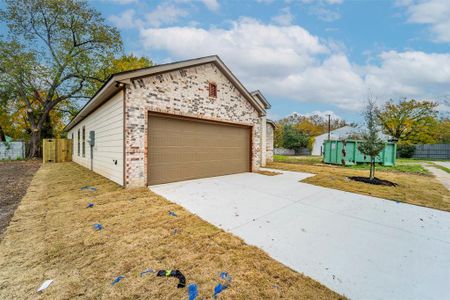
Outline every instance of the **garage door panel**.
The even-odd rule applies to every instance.
[[[177,181],[209,177],[244,172],[249,170],[242,170],[242,166],[240,161],[234,160],[236,161],[229,161],[225,164],[221,161],[210,161],[206,164],[202,162],[193,162],[174,164],[161,164],[153,167],[154,174],[158,174],[158,177],[153,176],[151,184],[156,184]],[[224,168],[227,167],[227,172],[218,174],[215,170],[219,168]],[[177,176],[173,177],[175,173]]]
[[[168,130],[165,131],[153,132],[153,135],[149,137],[150,144],[160,147],[167,147],[171,146],[176,147],[180,147],[195,146],[199,144],[203,145],[205,147],[233,147],[233,145],[241,145],[248,142],[248,135],[242,136],[236,136],[235,132],[230,133],[228,132],[218,131],[214,134],[205,134],[199,135],[194,132],[171,132]],[[240,128],[230,127],[236,130],[245,130],[244,128]]]
[[[150,115],[148,125],[148,178],[149,184],[155,184],[230,174],[249,171],[250,161],[250,127],[237,126],[193,120],[179,119]]]
[[[241,157],[249,154],[241,149],[229,148],[211,148],[204,151],[198,151],[198,152],[193,149],[189,149],[183,148],[180,153],[180,149],[167,149],[166,151],[163,149],[157,150],[153,149],[152,153],[149,153],[149,160],[152,160],[152,165],[165,164],[169,164],[180,161],[195,161],[206,162],[220,159],[221,160],[233,160],[237,157]]]

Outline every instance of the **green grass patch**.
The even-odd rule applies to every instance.
[[[424,168],[419,162],[418,160],[402,159],[401,161],[397,160],[397,164],[394,166],[387,166],[377,165],[375,169],[381,171],[394,172],[398,172],[407,173],[428,175],[429,171]],[[313,165],[322,164],[322,157],[318,156],[296,156],[274,155],[274,162],[283,163],[288,163],[304,165]],[[337,167],[354,169],[359,170],[369,170],[370,166],[369,164],[358,164],[351,166],[346,166],[332,165]]]
[[[445,167],[437,164],[433,164],[433,167],[435,167],[444,171],[448,173],[450,173],[450,168]]]
[[[428,159],[424,159],[406,158],[397,158],[396,161],[396,163],[431,163],[434,161],[432,160]],[[438,160],[441,161],[450,161],[448,160]]]
[[[305,164],[313,165],[322,162],[322,157],[320,156],[292,156],[278,155],[274,155],[274,162],[290,163]]]
[[[425,169],[422,165],[418,164],[398,164],[394,166],[387,166],[377,165],[376,167],[376,171],[396,172],[409,173],[428,175],[429,171]],[[369,164],[356,164],[358,165],[349,166],[348,168],[364,170],[369,170],[370,166]]]

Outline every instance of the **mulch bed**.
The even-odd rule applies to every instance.
[[[351,176],[353,177],[349,177],[349,179],[360,182],[376,185],[391,186],[397,186],[399,185],[395,183],[387,180],[383,180],[375,177],[373,180],[369,180],[371,179],[367,177],[355,176]]]
[[[0,241],[3,237],[3,234],[22,198],[26,193],[28,187],[36,171],[40,168],[41,162],[36,160],[32,160],[28,161],[0,162],[0,185],[1,189],[0,198]]]

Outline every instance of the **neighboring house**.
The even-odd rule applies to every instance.
[[[266,110],[271,107],[260,91],[249,93],[217,55],[167,64],[114,74],[70,122],[65,129],[73,142],[73,161],[78,163],[126,187],[135,187],[257,170],[266,163],[268,144],[273,145],[273,135],[266,129],[273,126],[266,124]]]
[[[330,131],[330,140],[339,140],[351,138],[352,136],[356,136],[360,135],[363,130],[363,128],[352,126],[343,126],[343,127]],[[312,151],[310,155],[322,155],[323,149],[323,144],[328,138],[328,133],[324,133],[324,134],[314,137],[314,142]],[[381,133],[379,135],[382,140],[389,140],[388,136]]]

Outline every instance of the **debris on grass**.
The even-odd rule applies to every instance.
[[[88,203],[87,208],[91,208],[94,207],[94,203]]]
[[[38,297],[48,294],[53,298],[61,298],[116,299],[188,299],[188,286],[192,283],[198,284],[198,295],[196,299],[211,299],[215,285],[223,280],[218,276],[221,271],[228,271],[233,277],[232,286],[217,297],[249,299],[279,299],[281,294],[268,283],[274,282],[280,285],[285,299],[312,299],[323,300],[342,299],[342,297],[318,282],[281,264],[256,247],[246,245],[243,240],[212,225],[146,188],[126,189],[75,163],[43,164],[33,180],[0,244],[0,299],[30,299],[30,291]],[[159,269],[179,269],[186,277],[186,288],[177,290],[178,278],[155,277]],[[45,279],[55,279],[49,288],[41,293],[36,293],[37,288]],[[80,187],[87,184],[97,187],[97,192],[81,191]],[[125,275],[124,279],[113,287],[111,283],[118,275]],[[157,271],[140,277],[140,272],[151,267]],[[105,227],[100,231],[93,231],[93,223],[100,223]],[[94,208],[86,209],[87,202],[95,202]],[[168,215],[169,210],[178,214],[177,219]],[[181,230],[174,236],[169,235],[174,228]],[[238,277],[246,280],[238,284],[233,284]],[[128,201],[135,197],[131,206]],[[52,238],[41,238],[50,234]],[[112,230],[110,238],[106,235]],[[58,274],[57,278],[50,274]]]
[[[150,268],[147,269],[140,273],[141,278],[142,277],[150,273],[155,273],[156,271]]]
[[[168,212],[168,213],[170,216],[177,217],[177,214],[175,212],[171,211]]]
[[[198,295],[198,288],[196,284],[195,283],[188,285],[188,290],[189,300],[195,300]]]
[[[112,285],[114,285],[118,283],[123,279],[126,277],[122,275],[121,275],[117,277],[116,277],[112,283]]]
[[[93,225],[94,229],[97,231],[104,229],[103,228],[103,226],[101,224],[97,223]]]
[[[37,292],[40,292],[46,289],[52,284],[53,280],[51,279],[44,281],[41,285],[37,290]]]
[[[214,289],[214,295],[213,293],[214,299],[217,299],[217,295],[223,291],[223,290],[227,289],[232,280],[232,277],[226,272],[221,272],[219,276],[222,279],[226,281],[227,282],[223,284],[221,283],[217,284]]]
[[[220,278],[225,280],[229,282],[233,281],[232,280],[232,277],[226,272],[221,272],[219,276],[220,276]]]
[[[186,280],[184,275],[178,270],[159,270],[157,274],[158,277],[175,277],[179,279],[179,284],[178,282],[177,288],[184,288],[186,285]]]
[[[217,299],[218,294],[222,292],[224,290],[228,288],[228,286],[227,285],[223,285],[220,283],[216,285],[214,289],[214,293],[213,295],[214,299]]]
[[[96,191],[97,189],[95,187],[91,186],[84,186],[79,189],[81,190],[85,190]]]

